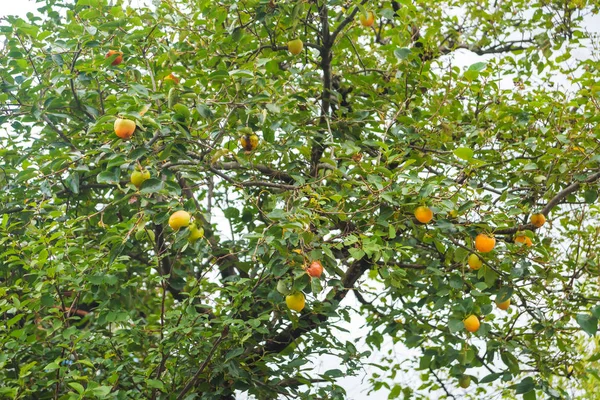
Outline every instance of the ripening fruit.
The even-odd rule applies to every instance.
[[[242,148],[248,152],[250,152],[256,149],[258,145],[259,141],[259,140],[258,136],[254,133],[249,133],[251,134],[244,134],[244,135],[240,137],[240,143],[242,147]]]
[[[289,309],[299,312],[305,307],[305,297],[303,293],[301,292],[296,292],[287,296],[286,297],[286,303]]]
[[[468,264],[471,269],[475,270],[479,270],[482,266],[483,264],[480,258],[475,254],[470,254],[470,256],[468,258]]]
[[[420,206],[415,209],[414,214],[416,219],[420,222],[425,224],[431,221],[433,217],[433,212],[426,206]]]
[[[109,50],[106,55],[105,58],[109,58],[115,55],[117,55],[115,59],[112,61],[111,65],[115,66],[121,64],[123,60],[123,53],[120,52],[115,50]]]
[[[365,13],[361,13],[359,18],[360,20],[361,25],[365,27],[371,27],[374,23],[375,18],[373,13],[369,11],[366,16]]]
[[[135,234],[135,236],[136,240],[141,241],[145,241],[149,239],[151,243],[155,241],[155,234],[153,230],[149,229],[145,229],[144,227],[139,227],[141,228],[138,228]]]
[[[202,227],[198,228],[196,224],[194,223],[193,223],[189,225],[189,232],[188,241],[192,243],[204,237],[204,230]]]
[[[133,134],[136,128],[135,122],[129,119],[117,118],[114,124],[114,130],[116,135],[121,138],[125,140],[130,139]]]
[[[514,240],[515,243],[520,243],[526,245],[527,247],[531,247],[533,244],[532,240],[528,236],[522,235],[518,236],[516,236]]]
[[[542,214],[541,213],[537,213],[532,215],[531,214],[530,220],[531,224],[538,228],[539,228],[544,225],[546,221],[546,217]]]
[[[292,55],[296,55],[300,53],[301,52],[303,48],[303,44],[302,40],[298,39],[295,39],[288,42],[288,50]]]
[[[502,310],[506,311],[510,306],[510,299],[508,299],[505,301],[500,303],[496,302],[497,307]]]
[[[469,387],[471,382],[471,380],[470,376],[466,375],[462,375],[459,379],[459,385],[460,387],[465,389]]]
[[[137,170],[136,170],[132,172],[130,180],[132,184],[138,188],[139,189],[143,183],[144,182],[150,178],[150,172],[146,170],[141,171]]]
[[[469,315],[463,322],[466,330],[472,333],[476,332],[479,329],[480,325],[479,319],[474,315]]]
[[[165,83],[166,81],[170,81],[176,84],[178,84],[180,81],[181,80],[172,73],[171,73],[164,78]]]
[[[168,222],[170,227],[174,230],[179,230],[180,228],[189,226],[191,217],[189,213],[182,210],[180,210],[173,213],[170,217]]]
[[[323,267],[320,261],[316,260],[314,260],[306,270],[309,276],[316,278],[320,278],[323,272]]]
[[[475,247],[478,251],[482,253],[486,253],[492,251],[494,248],[496,243],[496,239],[486,234],[482,233],[478,235],[477,236],[475,240]]]

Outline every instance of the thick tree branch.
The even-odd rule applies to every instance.
[[[302,335],[313,330],[328,319],[328,316],[321,314],[315,314],[305,313],[299,319],[305,322],[300,324],[295,328],[290,327],[279,333],[271,339],[267,339],[265,346],[257,351],[260,355],[271,353],[276,353],[281,351]],[[331,298],[330,303],[336,306],[344,299],[348,292],[353,289],[356,282],[371,266],[372,264],[364,258],[351,264],[342,280],[342,288],[332,288],[333,297],[329,293],[325,298]]]
[[[558,193],[542,208],[541,213],[546,216],[569,195],[577,191],[584,183],[592,183],[600,179],[600,172],[596,172],[583,181],[581,182],[574,182]],[[524,224],[515,227],[497,230],[493,232],[498,235],[503,234],[509,235],[524,230],[534,230],[539,229],[531,224]]]

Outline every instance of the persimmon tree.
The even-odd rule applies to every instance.
[[[2,19],[0,61],[0,316],[0,391],[2,398],[78,398],[227,399],[243,393],[258,398],[344,398],[338,377],[364,374],[365,361],[373,350],[384,355],[368,376],[372,394],[418,398],[489,395],[502,389],[531,400],[540,395],[561,398],[585,376],[590,357],[581,341],[597,332],[600,315],[598,206],[600,67],[595,39],[585,29],[585,19],[599,12],[596,1],[478,1],[164,0],[147,7],[133,7],[119,0],[40,0],[39,14]],[[399,358],[393,348],[381,348],[390,340],[421,354],[413,363]],[[320,372],[313,365],[321,355],[335,356],[339,367]],[[474,246],[477,234],[495,238],[493,250],[483,253]],[[402,383],[398,377],[408,372],[419,376],[422,382]],[[369,334],[361,339],[351,328],[363,322]],[[185,212],[172,229],[168,221],[175,211]],[[590,56],[571,56],[583,47]]]

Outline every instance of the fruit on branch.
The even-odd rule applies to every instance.
[[[193,243],[200,239],[204,237],[204,229],[201,227],[197,227],[198,226],[194,223],[193,223],[189,225],[189,231],[188,242]]]
[[[309,265],[309,266],[306,270],[309,276],[310,276],[314,278],[320,278],[323,272],[323,267],[320,261],[316,260]]]
[[[288,50],[292,55],[296,55],[298,54],[302,51],[303,47],[303,43],[301,39],[296,39],[289,41],[287,45],[288,46]]]
[[[542,214],[541,213],[537,213],[532,215],[531,214],[530,220],[531,224],[538,228],[539,228],[544,225],[546,221],[546,217]]]
[[[474,270],[478,270],[482,267],[483,263],[481,259],[475,254],[470,254],[468,258],[468,264],[470,268]]]
[[[459,379],[459,385],[460,387],[465,389],[469,387],[471,382],[471,380],[470,376],[466,375],[461,375]]]
[[[531,247],[533,244],[532,240],[529,237],[522,234],[515,236],[514,243],[518,243],[526,245],[527,247]]]
[[[147,170],[136,170],[132,172],[130,180],[132,184],[138,188],[139,189],[143,183],[144,182],[150,178],[150,172]]]
[[[472,333],[476,332],[479,328],[480,326],[480,322],[476,315],[470,315],[465,319],[463,321],[466,330]]]
[[[424,224],[425,224],[429,223],[432,219],[433,217],[433,213],[429,207],[425,206],[420,206],[415,209],[414,214],[415,218],[420,222]]]
[[[150,229],[146,229],[145,227],[141,227],[136,230],[135,236],[136,240],[141,241],[150,240],[150,242],[154,242],[155,240],[155,235],[154,231]]]
[[[170,227],[174,230],[179,230],[180,228],[189,226],[191,217],[189,213],[183,210],[180,210],[173,213],[170,217],[168,222]]]
[[[111,65],[116,66],[122,63],[123,59],[123,53],[116,50],[109,50],[106,55],[105,58],[109,58],[115,55],[117,55],[113,61],[112,60]]]
[[[501,302],[496,302],[497,307],[502,310],[506,311],[510,306],[510,299],[505,300],[507,301]]]
[[[246,152],[251,152],[255,150],[258,146],[259,140],[258,136],[249,128],[242,128],[240,131],[243,133],[239,140],[242,147]]]
[[[482,253],[486,253],[492,251],[494,248],[496,243],[496,239],[484,233],[481,233],[476,236],[475,243],[475,247],[478,251]]]
[[[296,292],[286,296],[285,300],[287,305],[289,309],[299,312],[303,310],[305,306],[305,297],[303,293],[301,292]]]
[[[132,120],[121,118],[116,118],[114,125],[114,130],[116,135],[121,138],[125,140],[130,139],[136,128],[136,123]]]
[[[365,14],[364,12],[360,14],[359,19],[362,26],[367,27],[371,27],[374,23],[375,19],[374,14],[370,11]]]

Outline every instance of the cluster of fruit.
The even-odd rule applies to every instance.
[[[475,248],[478,253],[488,253],[492,251],[496,244],[496,239],[488,233],[479,233],[475,239]],[[420,206],[415,209],[414,214],[415,218],[421,223],[426,224],[432,221],[433,217],[433,212],[428,206]],[[469,315],[463,321],[466,330],[473,333],[479,329],[480,325],[479,318],[475,315]],[[483,262],[477,253],[473,252],[469,255],[467,262],[469,266],[472,270],[478,270],[483,266]],[[530,221],[534,227],[539,228],[546,222],[546,218],[544,214],[540,213],[536,213],[531,216]],[[529,247],[533,245],[532,239],[520,232],[514,237],[514,242]],[[510,298],[500,302],[496,302],[497,307],[502,310],[507,310],[510,306]]]

